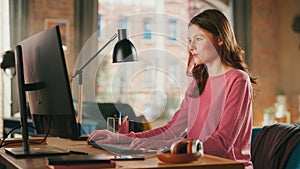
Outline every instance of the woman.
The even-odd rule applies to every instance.
[[[187,131],[187,139],[200,139],[203,143],[205,153],[240,161],[245,163],[245,168],[252,168],[252,164],[250,160],[250,143],[252,127],[252,84],[256,84],[256,79],[252,77],[244,61],[244,52],[237,43],[232,29],[226,17],[218,10],[211,9],[203,12],[192,18],[188,27],[188,47],[189,51],[188,70],[188,74],[193,75],[193,80],[186,92],[185,97],[181,104],[180,108],[166,125],[155,129],[143,132],[137,133],[132,132],[126,135],[120,135],[103,130],[96,130],[90,136],[88,141],[95,141],[99,143],[126,142],[131,142],[131,147],[135,149],[142,148],[151,149],[165,146],[169,146],[175,141],[181,138],[183,132]]]

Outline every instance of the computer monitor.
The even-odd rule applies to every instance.
[[[81,134],[77,124],[68,77],[60,33],[59,26],[56,26],[43,31],[19,43],[22,50],[20,51],[16,50],[16,55],[22,56],[23,64],[23,74],[19,74],[17,73],[17,77],[24,76],[24,84],[20,84],[20,80],[17,85],[25,85],[25,91],[27,94],[27,99],[29,106],[30,112],[35,128],[36,134],[45,134],[49,131],[49,135],[66,138],[76,138]],[[24,102],[24,100],[19,100],[20,102]]]
[[[80,126],[77,122],[68,77],[60,33],[59,26],[55,26],[34,35],[24,40],[17,45],[15,51],[17,75],[19,94],[19,102],[20,108],[24,151],[20,151],[19,149],[5,149],[14,155],[43,155],[65,153],[63,150],[61,152],[54,148],[50,148],[45,150],[36,149],[30,149],[28,144],[27,103],[28,102],[31,117],[37,134],[48,134],[51,136],[74,139],[81,139]]]
[[[17,149],[12,150],[12,155],[44,155],[61,153],[55,149],[50,149],[39,151],[34,149],[30,150],[28,140],[28,135],[27,114],[30,112],[35,129],[36,134],[48,134],[51,136],[74,139],[86,139],[87,136],[82,137],[80,126],[77,122],[70,87],[68,75],[66,66],[59,27],[60,26],[55,26],[34,35],[24,40],[17,45],[15,51],[19,98],[19,103],[21,118],[23,143],[24,151]],[[29,112],[27,112],[27,101],[29,106]],[[11,149],[6,149],[6,151],[11,153]]]

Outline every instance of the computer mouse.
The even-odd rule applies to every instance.
[[[95,141],[93,140],[88,141],[87,139],[87,143],[90,145],[95,144]]]

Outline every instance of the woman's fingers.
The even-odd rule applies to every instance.
[[[140,138],[135,138],[137,139],[134,139],[130,145],[131,150],[132,149],[136,149],[145,148],[145,140]]]
[[[163,147],[169,146],[169,144],[168,144],[163,141],[159,140],[155,140],[147,138],[138,138],[134,139],[130,145],[130,148],[133,149],[137,149],[152,150],[156,150]]]
[[[92,132],[89,136],[88,141],[92,141],[105,140],[109,138],[110,134],[108,131],[104,130],[96,130]]]
[[[111,139],[102,139],[104,140],[100,140],[94,141],[98,144],[108,144],[112,143]]]

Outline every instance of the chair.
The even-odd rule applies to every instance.
[[[289,159],[286,165],[286,169],[300,169],[300,143],[298,143],[296,147],[294,149],[290,155]]]
[[[300,138],[297,142],[293,149],[288,156],[284,169],[300,169]],[[252,146],[260,140],[257,140],[256,138],[257,136],[261,137],[265,137],[260,135],[259,135],[263,128],[253,128],[252,131],[252,135],[251,142]],[[263,132],[272,132],[272,130],[278,130],[279,127],[283,127],[287,126],[290,127],[293,125],[289,124],[274,124],[276,125],[267,126],[265,126],[270,128],[269,131],[264,130]],[[295,132],[298,136],[299,137],[300,133],[300,127],[299,125],[295,125],[296,128],[297,126],[297,131]],[[276,144],[275,142],[276,140],[269,139],[268,142],[270,144]],[[290,141],[292,139],[287,139],[286,143],[283,144],[291,144]],[[266,146],[264,145],[259,145],[256,147],[261,148],[265,148],[259,146]],[[253,154],[253,150],[251,150],[252,157],[253,156],[256,154]],[[252,159],[252,161],[254,165],[254,161]],[[258,169],[260,168],[256,168],[254,169]],[[290,137],[292,138],[291,134]],[[268,149],[263,149],[266,150]]]

